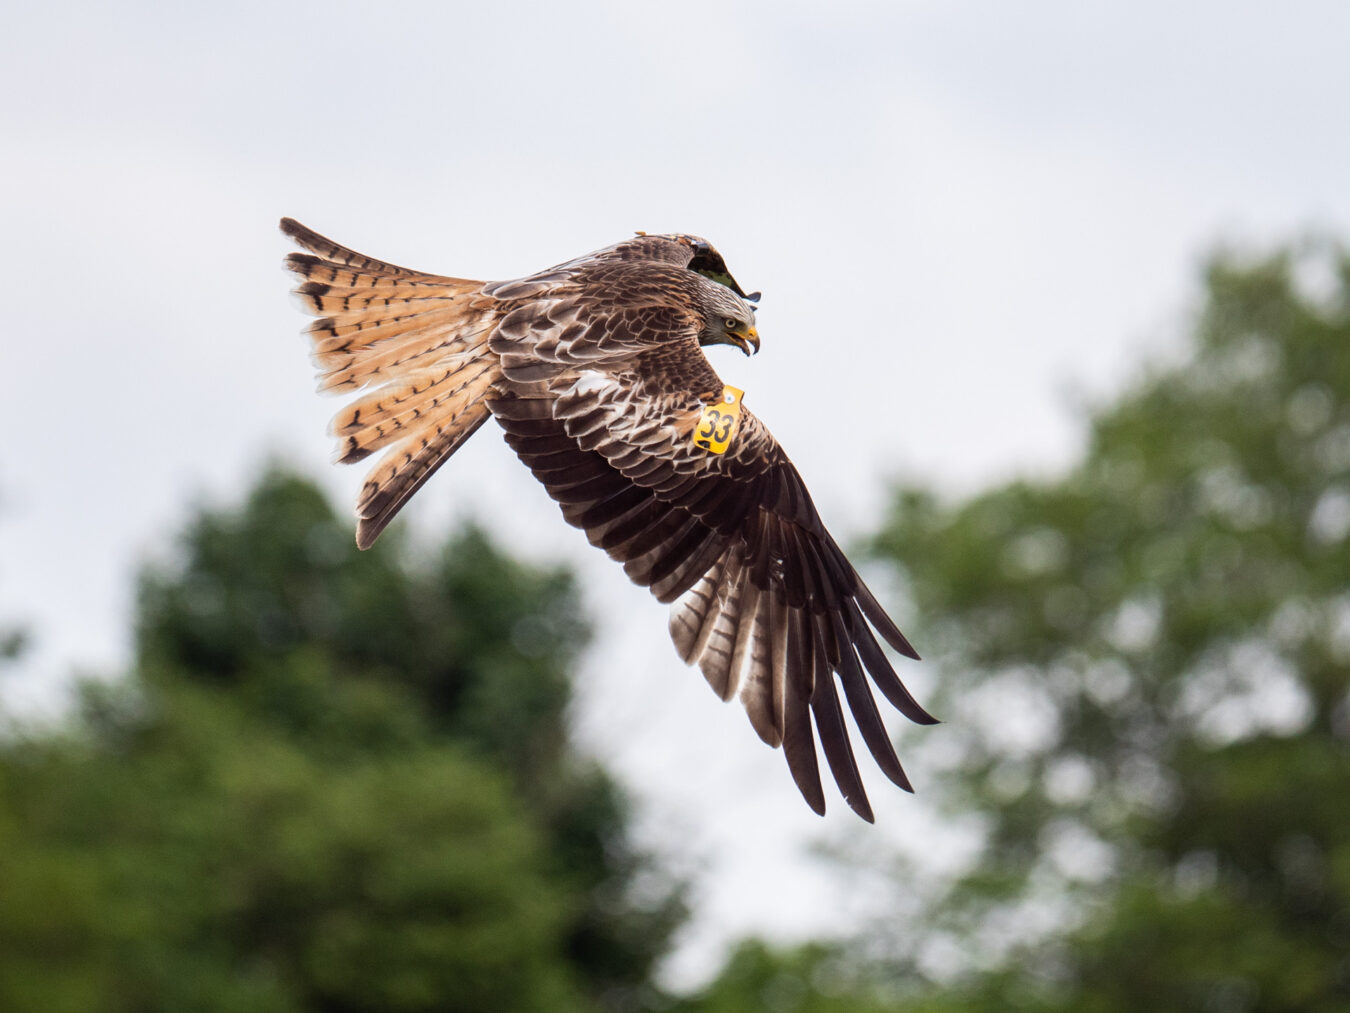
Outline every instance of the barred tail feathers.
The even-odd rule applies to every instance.
[[[491,415],[483,398],[491,383],[483,383],[477,396],[458,415],[407,438],[390,448],[367,476],[357,503],[358,526],[356,537],[358,547],[364,549],[370,546],[403,506],[432,475]]]
[[[307,328],[321,391],[365,391],[361,396],[336,414],[329,429],[338,439],[336,458],[345,463],[358,461],[381,449],[387,451],[366,478],[357,505],[359,546],[366,549],[416,491],[490,415],[484,399],[501,372],[497,357],[486,346],[496,320],[496,300],[482,294],[483,282],[421,273],[370,258],[337,244],[289,219],[282,219],[281,229],[311,254],[290,253],[284,265],[302,280],[294,291],[306,311],[320,318]]]

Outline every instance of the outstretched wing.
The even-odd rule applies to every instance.
[[[636,297],[615,302],[598,295],[626,291],[613,266],[599,289],[577,284],[575,275],[553,292],[532,289],[529,301],[503,318],[489,345],[501,357],[503,380],[489,406],[506,432],[507,441],[560,505],[564,516],[664,602],[672,602],[671,635],[682,658],[697,665],[724,700],[739,694],[761,739],[783,749],[794,780],[815,812],[825,812],[811,721],[831,770],[848,804],[869,822],[873,818],[842,716],[840,685],[865,742],[884,773],[900,787],[911,790],[875,705],[868,678],[896,708],[916,722],[933,723],[897,678],[875,634],[906,656],[919,657],[877,602],[826,530],[796,469],[765,427],[747,410],[728,452],[715,456],[693,445],[691,433],[705,408],[723,389],[697,343],[697,314],[681,307],[680,279],[645,270]]]

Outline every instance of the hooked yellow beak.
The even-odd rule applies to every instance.
[[[750,328],[744,334],[728,333],[728,338],[748,356],[758,352],[760,348],[760,340],[756,328]],[[753,346],[753,353],[750,347]]]

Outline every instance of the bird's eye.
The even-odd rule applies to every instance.
[[[737,320],[730,318],[726,318],[724,322],[726,330],[735,330],[739,326]]]

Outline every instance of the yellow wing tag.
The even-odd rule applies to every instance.
[[[728,385],[724,386],[721,401],[705,407],[701,418],[693,432],[693,441],[696,446],[713,454],[724,454],[729,447],[739,428],[743,391]]]

